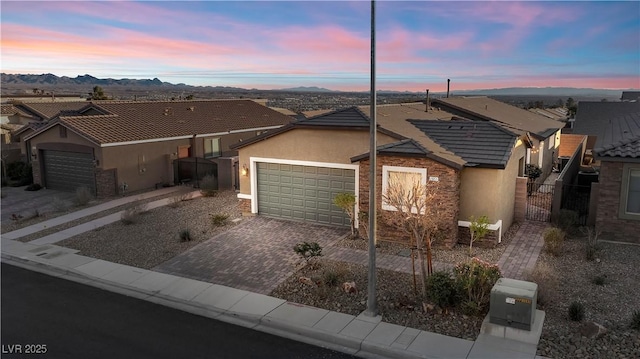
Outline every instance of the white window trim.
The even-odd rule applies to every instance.
[[[417,173],[421,174],[421,185],[426,185],[427,181],[427,169],[425,168],[408,167],[394,166],[383,166],[382,171],[382,193],[386,195],[388,188],[389,184],[388,182],[389,172],[398,172]],[[385,202],[384,196],[382,196],[382,201],[381,205],[383,210],[392,211],[397,211],[397,208],[389,205]],[[416,209],[411,210],[415,213]]]

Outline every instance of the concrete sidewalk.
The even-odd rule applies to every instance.
[[[143,193],[139,195],[124,197],[120,198],[94,206],[89,207],[41,222],[8,233],[2,234],[2,238],[15,240],[41,231],[50,228],[79,219],[104,211],[133,202],[155,197],[166,195],[178,191],[184,191],[184,187],[169,187]],[[95,226],[90,226],[88,230],[98,228]],[[148,208],[151,209],[153,205],[151,203]],[[85,231],[75,233],[77,234],[85,232]],[[113,221],[103,224],[113,223]],[[120,219],[119,215],[116,220]]]
[[[193,313],[308,343],[364,357],[411,358],[539,358],[536,354],[536,344],[491,335],[495,328],[490,328],[475,341],[464,340],[384,322],[379,317],[355,316],[302,305],[265,295],[109,262],[79,255],[75,250],[48,244],[39,245],[11,240],[3,237],[1,241],[3,262],[34,270]]]

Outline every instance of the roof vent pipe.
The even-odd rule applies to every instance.
[[[430,104],[429,93],[429,89],[426,89],[426,111],[424,112],[429,112]]]
[[[447,92],[446,97],[449,98],[450,86],[450,79],[447,79]]]

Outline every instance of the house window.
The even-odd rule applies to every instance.
[[[382,181],[382,188],[383,194],[387,194],[390,187],[396,185],[401,186],[410,193],[411,189],[418,183],[421,185],[426,185],[427,173],[426,168],[399,167],[394,166],[383,166]],[[397,211],[397,209],[387,203],[384,196],[382,196],[382,207],[384,210]]]
[[[525,164],[525,160],[524,156],[519,159],[518,168],[518,176],[520,177],[524,177]]]
[[[220,157],[221,155],[220,138],[213,138],[211,139],[205,139],[204,142],[204,147],[205,151],[204,155],[206,159],[207,158]]]
[[[626,219],[640,219],[640,167],[631,167],[631,165],[625,165],[623,168],[623,173],[622,190],[620,204],[620,217]]]
[[[67,128],[62,126],[59,126],[59,134],[60,138],[66,138],[67,136]]]

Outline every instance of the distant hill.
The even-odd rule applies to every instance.
[[[182,83],[176,84],[161,81],[157,78],[151,79],[101,79],[87,74],[77,76],[73,78],[65,76],[60,77],[53,74],[10,74],[0,73],[0,81],[3,92],[17,89],[24,90],[39,88],[66,88],[85,91],[89,88],[97,85],[109,89],[127,88],[148,91],[156,90],[187,91],[210,91],[239,92],[249,92],[258,90],[223,86],[193,86]],[[473,90],[460,90],[452,89],[451,94],[455,96],[465,95],[480,96],[533,96],[584,97],[619,99],[623,90],[613,90],[586,88],[548,87],[543,88],[527,87],[512,87],[508,88]],[[313,86],[302,86],[290,88],[278,89],[272,91],[291,92],[344,93],[344,92]],[[388,90],[378,90],[378,93],[387,94],[420,94],[421,92],[398,91]],[[434,96],[442,95],[446,92],[432,92]]]
[[[312,86],[310,87],[303,86],[299,87],[290,88],[280,89],[276,91],[297,92],[341,92],[339,91],[331,90],[329,89]]]

